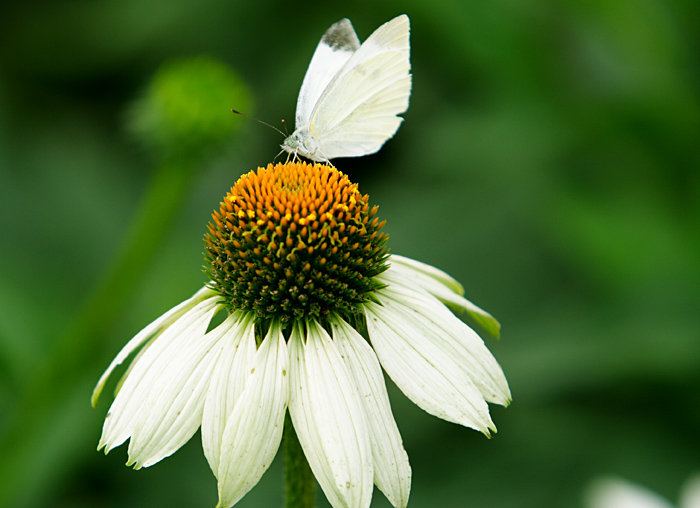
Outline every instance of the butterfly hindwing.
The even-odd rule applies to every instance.
[[[376,152],[396,132],[402,120],[398,115],[407,110],[411,89],[409,31],[408,16],[402,15],[378,28],[347,61],[327,85],[314,107],[309,120],[310,133],[318,140],[323,155],[328,159],[344,156],[360,156]]]
[[[383,79],[374,80],[371,87],[358,87],[347,90],[339,89],[332,92],[349,97],[347,102],[354,101],[357,105],[351,109],[342,106],[336,110],[329,109],[312,118],[310,131],[312,135],[319,131],[318,141],[323,155],[328,158],[366,155],[378,151],[385,142],[395,134],[403,119],[397,115],[407,109],[411,86],[411,77],[402,66],[397,65],[396,54],[389,52],[374,57],[362,66],[355,68],[350,76],[366,71],[381,70]]]

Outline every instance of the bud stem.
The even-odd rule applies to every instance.
[[[285,458],[285,495],[286,499],[285,504],[285,508],[315,508],[315,479],[306,459],[299,441],[294,430],[290,416],[287,414],[285,421],[284,436]]]
[[[0,444],[0,506],[14,504],[23,493],[35,489],[40,477],[32,473],[38,466],[36,461],[26,460],[46,442],[56,443],[49,455],[43,454],[41,463],[57,464],[61,455],[74,443],[65,433],[59,440],[56,435],[55,414],[62,414],[67,405],[72,403],[76,389],[85,390],[85,378],[92,377],[97,364],[91,361],[100,356],[103,345],[102,337],[119,316],[158,251],[159,245],[189,188],[196,166],[194,161],[172,160],[161,165],[156,172],[130,228],[122,250],[115,259],[101,282],[93,289],[67,329],[54,340],[54,348],[46,357],[44,362],[38,362],[30,382],[20,396],[15,414],[7,416]]]

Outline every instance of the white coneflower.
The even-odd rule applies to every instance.
[[[596,479],[588,488],[586,505],[590,508],[674,508],[674,505],[655,492],[645,487],[614,477]],[[678,506],[682,508],[700,508],[700,475],[696,473],[687,480],[681,490],[680,500]]]
[[[107,415],[99,445],[107,452],[130,439],[128,464],[138,468],[152,465],[177,450],[201,427],[204,453],[218,481],[219,507],[231,507],[257,483],[274,458],[281,441],[287,407],[308,463],[332,507],[368,507],[375,483],[395,507],[407,506],[412,472],[390,407],[381,366],[411,401],[433,415],[489,434],[495,430],[486,402],[507,405],[511,395],[503,372],[479,336],[444,305],[468,312],[491,333],[498,334],[498,322],[463,297],[460,284],[440,270],[413,260],[388,254],[383,226],[367,199],[345,175],[332,166],[291,162],[258,169],[239,178],[214,214],[205,239],[210,283],[189,299],[169,311],[142,330],[121,351],[98,382],[93,395],[93,406],[113,369],[141,347],[119,386],[117,395]],[[219,312],[227,313],[222,323],[210,330],[211,319]]]

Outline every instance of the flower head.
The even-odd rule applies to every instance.
[[[380,231],[385,224],[376,217],[377,207],[369,208],[368,195],[362,195],[344,174],[331,166],[297,163],[273,166],[243,175],[227,195],[209,225],[209,233],[205,236],[206,254],[212,285],[221,296],[229,310],[252,311],[258,323],[277,318],[286,323],[295,318],[326,320],[334,314],[346,318],[362,313],[360,304],[369,301],[376,290],[383,286],[375,277],[387,269],[387,236]]]
[[[445,306],[466,311],[491,333],[498,334],[498,322],[463,297],[461,285],[442,271],[414,260],[389,254],[377,210],[347,177],[332,166],[292,162],[260,169],[240,177],[213,216],[204,240],[211,283],[146,327],[125,346],[100,379],[93,395],[94,405],[110,373],[136,349],[141,348],[122,381],[106,418],[99,446],[107,452],[129,439],[129,466],[146,467],[177,451],[201,426],[204,453],[218,481],[220,507],[231,507],[256,484],[278,451],[287,408],[309,464],[332,507],[368,507],[375,483],[395,507],[407,506],[412,472],[388,400],[381,367],[413,402],[435,416],[490,434],[495,429],[486,403],[509,404],[509,387],[500,367],[479,336]],[[219,312],[226,313],[223,322],[211,329],[212,318]]]

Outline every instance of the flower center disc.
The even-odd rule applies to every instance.
[[[379,231],[386,223],[376,218],[377,207],[369,208],[368,199],[341,171],[327,165],[290,162],[248,172],[239,179],[224,199],[219,210],[214,212],[205,239],[207,270],[214,288],[220,293],[229,309],[255,311],[257,321],[279,318],[284,322],[294,318],[323,318],[334,312],[347,317],[359,312],[358,305],[370,299],[373,292],[383,286],[373,278],[386,269],[388,235]]]

